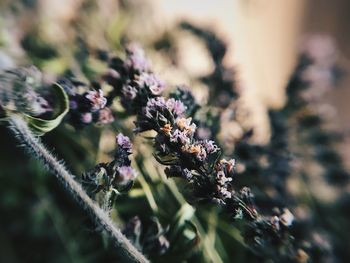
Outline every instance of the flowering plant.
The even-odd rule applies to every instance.
[[[15,155],[32,180],[16,180],[10,176],[6,177],[15,187],[0,186],[5,198],[4,203],[19,199],[28,200],[30,214],[24,219],[34,225],[33,234],[53,243],[59,235],[63,245],[62,261],[102,261],[123,260],[129,262],[200,262],[262,261],[285,262],[333,262],[347,253],[342,241],[349,237],[330,218],[333,213],[343,221],[349,219],[345,212],[349,201],[345,190],[349,176],[335,145],[340,136],[328,129],[321,96],[337,83],[341,72],[336,65],[336,51],[331,40],[320,36],[305,42],[298,63],[287,87],[288,100],[282,109],[268,110],[267,119],[271,128],[271,140],[263,145],[253,140],[259,132],[259,125],[253,123],[254,112],[244,102],[234,68],[225,64],[224,58],[229,46],[214,31],[186,22],[182,22],[154,43],[148,43],[149,56],[162,54],[165,60],[171,58],[170,71],[181,71],[177,43],[186,34],[191,34],[204,42],[211,70],[203,75],[191,76],[191,87],[184,85],[173,87],[158,74],[140,45],[123,41],[134,38],[125,34],[105,51],[78,35],[79,51],[71,55],[74,63],[58,73],[49,72],[56,67],[46,67],[47,58],[32,59],[42,71],[33,66],[2,70],[0,77],[0,119],[8,121],[12,133],[29,154],[42,163],[61,183],[65,192],[55,188],[56,184],[45,177],[39,165],[35,166],[13,148],[12,136],[4,128],[4,149],[12,149],[4,159],[4,167]],[[313,188],[320,180],[338,194],[333,203],[325,204]],[[55,232],[46,237],[40,230],[43,224]],[[207,89],[207,100],[198,99],[198,90]],[[20,174],[21,167],[11,164],[11,174]],[[44,250],[43,258],[50,259],[55,252]],[[48,150],[43,144],[49,145],[66,164]],[[17,214],[9,220],[5,215],[3,220],[11,225],[11,220],[19,220]],[[30,47],[27,51],[34,58],[32,42],[27,40]],[[72,203],[65,197],[66,191],[77,203]],[[54,227],[41,218],[50,218]],[[52,56],[63,59],[52,50]],[[89,214],[91,220],[80,220]],[[73,223],[63,224],[63,218]],[[93,234],[85,229],[94,229]],[[19,209],[27,209],[21,204]]]

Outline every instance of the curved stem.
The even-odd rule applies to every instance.
[[[34,136],[28,127],[26,122],[19,115],[14,115],[9,118],[10,126],[9,126],[14,135],[26,150],[30,154],[44,164],[48,171],[55,175],[55,176],[62,184],[71,195],[89,214],[92,219],[107,232],[111,238],[121,257],[128,262],[140,262],[144,263],[149,262],[132,244],[122,233],[116,226],[105,211],[104,211],[88,196],[79,183],[74,180],[74,176],[64,167],[63,163],[53,156],[40,141],[39,139]]]

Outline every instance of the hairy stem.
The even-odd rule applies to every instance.
[[[105,211],[104,211],[88,196],[79,183],[74,180],[74,176],[64,167],[63,163],[53,156],[40,141],[39,139],[34,136],[21,116],[14,115],[9,118],[10,126],[9,126],[14,135],[30,155],[42,162],[44,164],[48,171],[55,175],[56,178],[61,182],[64,187],[79,204],[87,211],[90,216],[96,223],[99,226],[106,231],[111,238],[120,256],[128,262],[149,262],[132,244],[121,232],[116,226]]]

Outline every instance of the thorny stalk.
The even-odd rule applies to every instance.
[[[149,262],[147,258],[138,251],[133,245],[122,233],[119,229],[113,222],[105,211],[100,208],[87,194],[79,183],[77,183],[72,174],[64,167],[63,163],[53,156],[40,141],[39,139],[35,137],[28,127],[25,121],[19,115],[14,115],[9,118],[10,128],[17,139],[29,154],[43,163],[47,170],[53,174],[61,183],[64,187],[71,195],[82,207],[90,216],[95,222],[99,226],[107,233],[113,241],[113,243],[121,257],[126,261],[131,262],[137,262],[144,263]]]

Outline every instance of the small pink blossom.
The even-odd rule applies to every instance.
[[[107,99],[104,97],[103,92],[100,88],[97,92],[97,90],[92,90],[88,91],[86,95],[84,96],[90,101],[91,105],[91,109],[93,112],[101,109],[104,108],[107,102]]]

